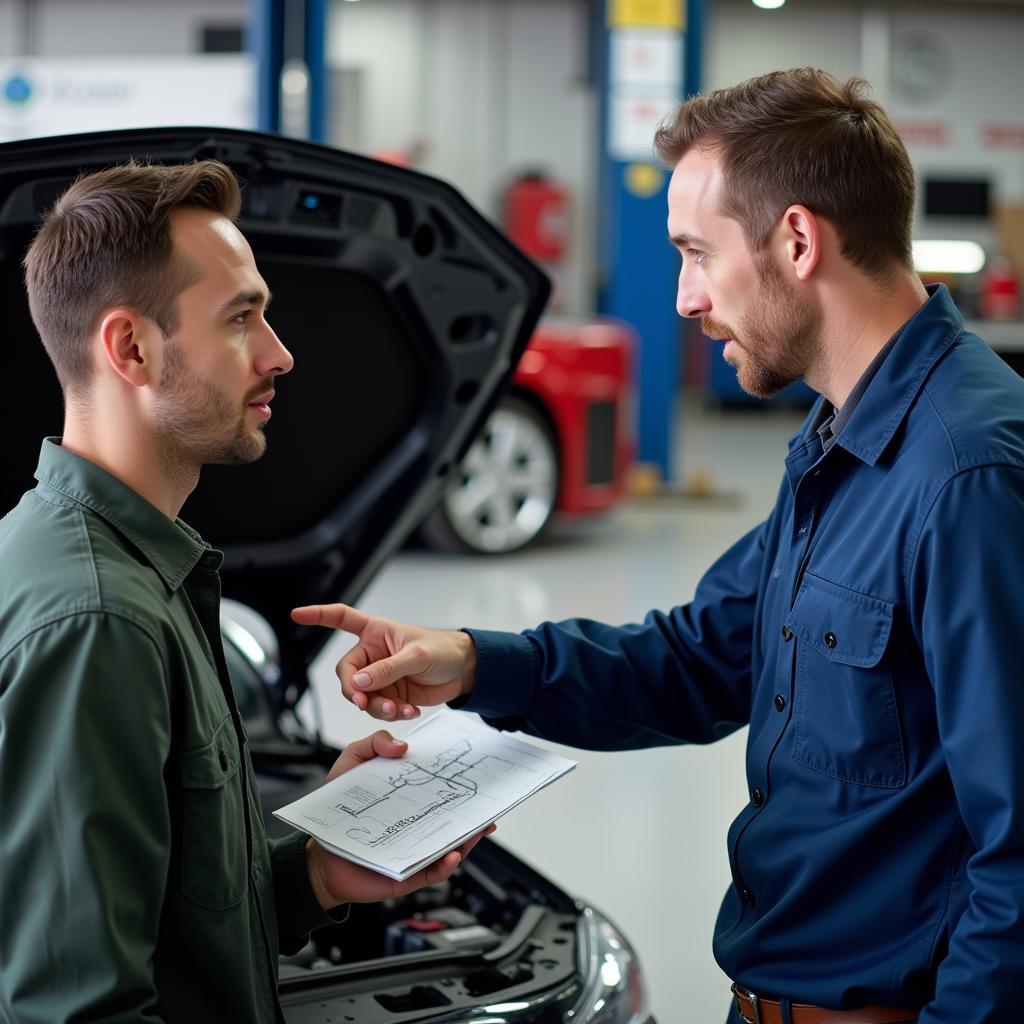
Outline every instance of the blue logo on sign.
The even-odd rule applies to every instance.
[[[8,102],[16,104],[24,104],[30,99],[32,92],[32,87],[29,81],[24,77],[20,75],[14,75],[5,82],[4,87],[4,97]]]

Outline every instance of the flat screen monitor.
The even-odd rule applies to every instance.
[[[955,217],[986,218],[989,214],[990,192],[990,183],[988,179],[973,179],[929,178],[924,181],[924,214],[930,217]]]

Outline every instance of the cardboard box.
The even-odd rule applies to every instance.
[[[1000,250],[1010,260],[1020,277],[1024,280],[1024,204],[1008,204],[997,207],[995,214],[996,235]]]

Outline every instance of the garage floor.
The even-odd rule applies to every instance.
[[[728,883],[725,837],[729,823],[747,800],[743,769],[744,731],[708,748],[673,748],[617,754],[568,751],[580,763],[574,772],[501,821],[496,837],[570,892],[591,902],[616,921],[634,944],[646,969],[651,1002],[660,1024],[713,1024],[726,1018],[729,985],[711,957],[710,942],[718,904]],[[690,598],[702,571],[735,539],[762,519],[776,497],[787,439],[804,415],[799,411],[754,409],[749,411],[687,411],[681,418],[678,444],[679,480],[709,477],[716,495],[702,500],[667,497],[626,504],[610,516],[581,524],[561,524],[543,543],[516,555],[494,559],[448,556],[420,550],[405,551],[392,560],[360,603],[365,611],[430,625],[520,629],[542,620],[582,615],[614,622],[637,621],[652,607],[666,608]],[[352,639],[339,634],[313,668],[326,737],[339,744],[373,731],[375,723],[340,699],[333,668]]]

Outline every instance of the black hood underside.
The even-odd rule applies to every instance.
[[[295,358],[294,370],[278,381],[266,456],[253,466],[208,466],[181,515],[224,553],[223,591],[264,615],[279,637],[286,682],[301,689],[308,666],[328,635],[292,624],[287,614],[296,603],[356,600],[381,565],[431,508],[516,366],[548,297],[549,281],[510,242],[448,185],[425,175],[329,148],[259,133],[206,127],[96,133],[0,144],[0,295],[13,367],[0,420],[9,453],[0,485],[0,511],[8,510],[31,485],[41,437],[61,433],[62,409],[56,378],[29,318],[20,264],[43,213],[74,177],[130,158],[173,164],[214,157],[232,167],[242,183],[243,206],[238,222],[275,297],[270,322]]]

